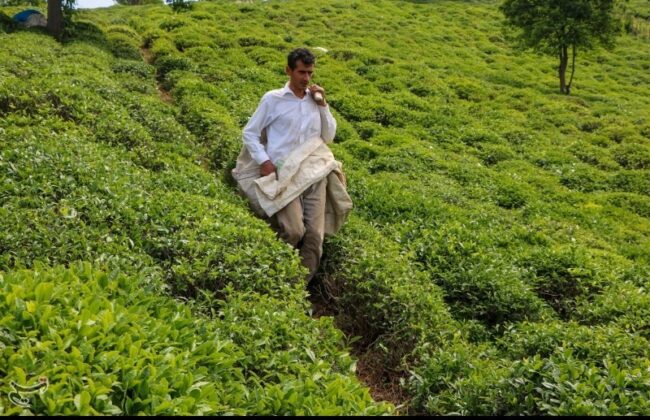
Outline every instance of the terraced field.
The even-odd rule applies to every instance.
[[[650,414],[650,293],[650,39],[644,32],[649,10],[645,1],[630,1],[626,29],[613,51],[597,50],[580,54],[571,96],[559,94],[554,59],[512,49],[496,1],[271,1],[256,2],[204,1],[179,14],[165,6],[118,7],[79,12],[69,38],[61,45],[36,30],[17,30],[5,22],[0,27],[0,287],[2,291],[0,408],[4,414],[379,414],[383,413],[501,415]],[[332,150],[343,163],[355,209],[341,233],[327,240],[320,276],[331,294],[315,318],[304,288],[298,255],[249,212],[228,174],[241,147],[241,131],[265,91],[282,86],[287,51],[305,45],[318,53],[316,81],[324,86],[339,127]],[[13,384],[32,385],[40,376],[48,379],[47,391],[28,393],[25,408],[16,403]],[[1,23],[19,8],[0,8]]]

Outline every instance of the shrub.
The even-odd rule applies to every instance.
[[[551,305],[562,318],[568,319],[573,316],[577,298],[584,296],[589,296],[599,291],[603,286],[603,281],[596,266],[591,262],[588,254],[584,249],[574,246],[567,246],[554,249],[542,248],[536,251],[529,256],[521,260],[519,264],[527,269],[533,276],[530,281],[538,295]]]
[[[109,34],[107,38],[110,50],[116,57],[120,58],[136,60],[141,60],[141,56],[138,47],[138,41],[134,40],[131,36],[117,32]]]
[[[174,151],[186,157],[191,157],[195,155],[195,152],[191,150],[196,143],[196,139],[192,135],[182,124],[178,122],[176,115],[177,111],[172,107],[165,104],[156,98],[148,96],[140,97],[134,97],[130,99],[128,104],[125,104],[132,119],[146,128],[151,135],[153,140],[159,142],[174,145]]]
[[[589,192],[607,189],[607,177],[600,171],[589,165],[579,163],[569,166],[565,166],[560,177],[560,183],[568,188],[578,191],[585,192]]]
[[[2,331],[3,363],[8,366],[7,378],[26,387],[39,377],[45,377],[49,386],[41,393],[28,395],[30,405],[25,408],[10,403],[4,391],[0,399],[8,414],[141,414],[179,415],[202,414],[320,414],[330,412],[340,414],[379,414],[392,412],[389,405],[375,403],[349,374],[353,366],[350,357],[335,348],[339,337],[331,326],[321,321],[317,334],[311,328],[314,322],[306,317],[299,306],[284,303],[282,312],[277,310],[279,302],[264,297],[247,295],[229,302],[221,311],[223,320],[208,319],[192,312],[191,307],[168,298],[147,293],[140,288],[142,278],[117,272],[105,273],[87,264],[78,263],[67,269],[38,266],[36,270],[0,273],[2,293],[13,298],[0,303],[3,314]],[[302,340],[304,344],[296,349],[287,348],[285,342]],[[240,319],[248,320],[244,329]]]
[[[11,32],[16,29],[16,25],[12,18],[9,16],[3,11],[1,11],[0,14],[0,31],[8,33]]]
[[[606,201],[617,207],[626,209],[642,217],[650,218],[650,197],[629,193],[616,193],[608,196]]]
[[[627,169],[650,169],[650,147],[639,143],[625,143],[615,148],[613,154],[614,154],[614,158],[619,164]]]
[[[638,135],[636,129],[632,126],[626,122],[615,121],[610,124],[602,128],[600,132],[614,142],[620,144],[625,141],[627,142],[635,139]]]
[[[349,94],[339,94],[327,100],[346,120],[353,122],[362,121],[370,121],[374,120],[374,114],[373,109],[374,102],[370,98],[359,95]]]
[[[193,69],[193,64],[190,59],[178,54],[169,54],[156,59],[155,65],[159,78],[162,78],[170,72],[174,70],[179,70],[184,71]]]
[[[154,75],[155,71],[153,67],[143,62],[139,62],[131,60],[116,60],[111,66],[112,71],[118,73],[127,73],[132,74],[140,78],[145,79],[150,79]]]
[[[566,324],[552,322],[544,324],[534,323],[523,323],[514,327],[499,341],[504,353],[517,359],[510,367],[510,378],[502,384],[503,388],[502,401],[507,403],[503,413],[528,415],[539,414],[595,415],[615,412],[621,414],[643,413],[648,411],[640,386],[645,375],[642,370],[630,367],[645,357],[646,340],[615,327],[599,327],[591,328],[573,323]]]
[[[606,287],[599,295],[594,298],[594,302],[584,303],[579,309],[580,315],[583,320],[591,325],[598,323],[612,323],[619,326],[628,332],[638,334],[646,339],[650,339],[649,325],[650,315],[650,297],[646,288],[637,286],[631,282],[617,282]]]
[[[614,174],[608,181],[611,190],[634,193],[647,196],[650,195],[650,172],[643,170],[623,170]]]
[[[136,42],[140,43],[140,37],[139,33],[130,27],[125,25],[111,25],[106,29],[106,33],[111,34],[117,33],[125,35],[129,38],[133,39]]]
[[[125,111],[120,110],[105,113],[93,123],[94,135],[97,140],[105,142],[111,145],[121,145],[127,148],[132,148],[150,143],[152,139],[148,131],[141,125],[133,121]]]
[[[193,6],[193,2],[186,0],[172,0],[171,7],[174,11],[174,12],[178,13],[184,11],[192,10]]]
[[[234,167],[235,160],[242,146],[241,139],[241,132],[227,110],[215,102],[203,97],[184,96],[180,99],[181,115],[181,122],[208,148],[213,165],[218,168]]]
[[[508,147],[500,144],[489,144],[491,143],[483,144],[483,142],[480,146],[480,150],[479,155],[484,164],[489,165],[494,165],[500,162],[507,160],[512,159],[516,156],[514,152]]]
[[[178,54],[176,47],[172,41],[169,38],[161,36],[153,40],[153,44],[151,47],[151,51],[153,58],[154,62],[165,56]]]
[[[399,250],[366,223],[353,216],[340,235],[327,240],[322,269],[329,274],[328,283],[333,289],[337,299],[337,305],[343,313],[345,323],[354,335],[363,336],[366,346],[376,340],[393,349],[388,356],[392,365],[398,367],[420,340],[436,345],[452,335],[457,328],[444,306],[439,289],[429,281],[426,275],[413,266],[405,256],[400,256]]]
[[[159,28],[169,32],[173,30],[184,26],[190,23],[190,22],[183,18],[176,16],[172,16],[172,17],[164,20],[159,24]]]
[[[615,160],[610,157],[610,152],[606,149],[586,143],[580,142],[581,143],[576,142],[569,148],[574,155],[583,162],[593,165],[604,170],[615,170],[621,168]]]
[[[525,283],[524,273],[511,265],[491,247],[489,237],[462,225],[444,225],[431,230],[423,230],[420,237],[414,241],[418,261],[422,263],[433,281],[442,287],[445,292],[445,299],[451,307],[451,311],[459,317],[475,319],[489,326],[526,319],[534,320],[544,316],[547,312],[540,301]]]
[[[453,89],[459,99],[474,102],[479,102],[485,100],[487,95],[485,89],[476,81],[468,78],[452,77],[447,80],[448,85]]]
[[[173,42],[175,46],[178,51],[183,52],[190,48],[203,46],[207,44],[211,41],[210,38],[196,31],[193,25],[191,26],[185,26],[174,31]]]
[[[417,352],[421,358],[417,374],[409,377],[408,388],[414,397],[412,401],[414,407],[432,415],[447,415],[451,414],[464,415],[471,413],[478,415],[496,415],[502,412],[501,391],[498,386],[507,376],[507,370],[500,366],[494,354],[494,350],[484,345],[473,346],[455,337],[439,347],[420,347]]]
[[[530,188],[521,183],[502,180],[499,184],[496,195],[496,203],[501,207],[511,209],[519,208],[525,206],[532,196],[532,192]]]
[[[482,129],[476,129],[472,127],[461,130],[460,140],[464,143],[470,146],[474,146],[478,144],[491,143],[500,143],[501,141],[500,137],[496,134],[491,131]]]
[[[359,135],[352,124],[345,119],[333,112],[335,118],[337,122],[337,128],[334,143],[340,143],[344,142],[348,140],[352,140],[359,139]]]
[[[192,223],[181,223],[168,227],[174,233],[165,239],[165,248],[155,251],[160,255],[165,255],[165,260],[171,262],[171,280],[175,288],[183,294],[195,295],[198,289],[210,290],[221,294],[228,284],[235,291],[252,291],[278,297],[288,297],[297,292],[289,292],[290,288],[300,289],[306,287],[301,281],[305,273],[295,257],[295,250],[276,240],[275,234],[268,229],[264,229],[262,222],[254,223],[251,216],[222,202],[217,202],[213,199],[194,197],[174,205],[169,197],[157,204],[161,213],[171,212],[178,215],[188,212],[187,206],[191,203],[194,214],[202,213],[205,217]]]
[[[359,140],[352,140],[344,143],[344,148],[348,151],[355,157],[360,160],[364,161],[368,161],[382,154],[382,148],[365,141]]]

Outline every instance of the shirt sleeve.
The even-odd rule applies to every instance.
[[[323,106],[318,106],[321,118],[321,137],[326,143],[330,143],[334,139],[337,127],[335,119],[331,113],[329,105]]]
[[[268,125],[270,119],[269,104],[268,96],[265,95],[260,102],[256,110],[249,120],[243,131],[243,143],[247,148],[253,159],[256,163],[261,164],[270,159],[264,147],[261,142],[261,137],[263,129]]]

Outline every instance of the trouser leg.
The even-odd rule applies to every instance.
[[[309,269],[308,281],[314,276],[318,269],[322,255],[325,225],[325,209],[327,177],[309,187],[302,195],[291,202],[285,207],[276,213],[274,223],[281,238],[295,248],[299,247],[302,264]]]
[[[301,197],[298,197],[274,215],[276,228],[278,232],[279,237],[295,248],[301,240],[304,234],[305,230],[303,222],[303,209]]]
[[[300,255],[302,260],[302,264],[309,269],[308,281],[314,276],[318,269],[322,255],[325,225],[325,208],[326,196],[327,178],[324,179],[314,184],[308,188],[302,196],[303,216],[305,232],[302,239],[302,244],[300,248]]]

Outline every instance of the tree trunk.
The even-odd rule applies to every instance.
[[[570,94],[570,92],[574,75],[575,70],[576,50],[576,46],[575,43],[572,47],[572,70],[569,82],[567,86],[566,87],[566,95]]]
[[[566,93],[568,94],[566,86],[566,71],[568,63],[568,55],[567,46],[563,45],[560,50],[560,62],[559,69],[560,89],[561,93]]]
[[[54,37],[58,40],[62,39],[61,38],[63,27],[63,21],[62,0],[48,0],[47,31]]]

